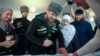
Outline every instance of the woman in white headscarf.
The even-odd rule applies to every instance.
[[[13,11],[11,9],[7,8],[1,8],[0,11],[0,55],[8,55],[12,54],[12,49],[14,45],[16,42],[16,35],[14,27],[10,24],[11,19],[12,17]]]
[[[79,48],[78,41],[78,40],[75,36],[76,30],[74,26],[70,24],[71,20],[71,17],[69,15],[65,14],[64,16],[63,14],[63,19],[61,21],[60,28],[61,26],[61,31],[63,34],[63,35],[65,42],[65,46],[68,52],[68,53],[72,53],[73,52]]]

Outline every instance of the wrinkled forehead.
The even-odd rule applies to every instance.
[[[92,8],[95,13],[97,17],[100,17],[100,0],[87,0],[85,1],[89,4],[90,8]]]

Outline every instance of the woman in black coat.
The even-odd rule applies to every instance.
[[[12,17],[13,11],[11,9],[7,8],[1,8],[0,11],[0,55],[8,55],[12,54],[12,50],[16,42],[16,36],[14,28],[10,23]]]

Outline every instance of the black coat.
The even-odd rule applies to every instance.
[[[2,42],[6,40],[6,36],[11,35],[15,36],[14,37],[14,38],[10,40],[16,40],[17,36],[15,31],[16,30],[12,28],[14,27],[10,27],[10,29],[9,33],[8,33],[0,28],[0,42]],[[14,46],[13,46],[9,48],[1,47],[0,48],[0,55],[4,55],[11,54],[11,53],[14,49],[13,50]]]
[[[18,18],[14,20],[13,25],[15,26],[16,32],[18,36],[18,40],[14,53],[16,55],[25,55],[25,51],[29,48],[27,47],[28,45],[27,46],[28,42],[26,38],[26,32],[29,26],[30,22],[30,21],[25,18]]]
[[[59,47],[64,47],[64,41],[61,31],[60,32],[59,21],[57,20],[55,20],[55,25],[50,28],[51,27],[47,26],[45,16],[44,18],[45,13],[41,14],[37,16],[36,16],[35,20],[34,18],[28,30],[27,35],[27,39],[31,40],[30,41],[30,53],[34,55],[43,54],[55,54],[56,52],[56,48],[57,50],[56,46],[56,42],[57,38],[59,42]],[[53,45],[49,47],[43,47],[43,43],[46,38],[47,38],[52,41],[53,41]]]
[[[25,35],[30,23],[30,21],[26,19],[22,18],[18,18],[14,20],[13,24],[16,30],[16,33],[19,35]]]

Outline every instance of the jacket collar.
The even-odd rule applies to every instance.
[[[45,12],[41,14],[36,16],[36,18],[44,22],[46,22],[45,14],[47,14]]]

